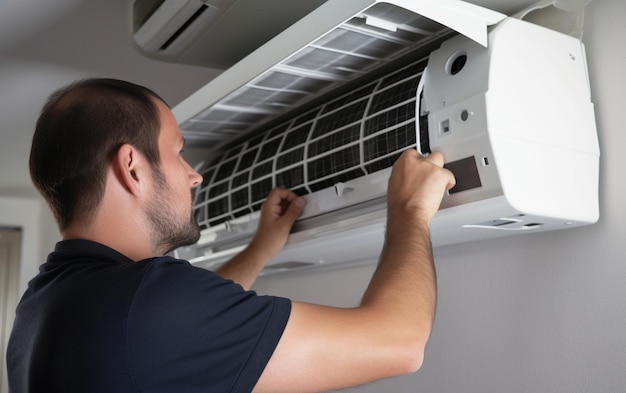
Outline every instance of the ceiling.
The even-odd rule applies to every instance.
[[[103,76],[123,79],[144,85],[154,90],[173,106],[218,75],[220,71],[214,69],[156,61],[142,56],[132,46],[129,31],[129,0],[92,1],[88,0],[1,0],[0,8],[0,196],[32,197],[37,195],[30,181],[28,173],[28,159],[31,138],[39,112],[46,98],[52,91],[77,79],[94,76]],[[477,4],[492,7],[500,12],[510,13],[533,1],[527,0],[471,0]]]

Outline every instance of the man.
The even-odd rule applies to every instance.
[[[258,231],[248,248],[216,273],[190,266],[188,262],[162,256],[172,249],[196,242],[200,233],[192,215],[191,190],[203,180],[181,157],[184,140],[169,107],[152,91],[130,83],[107,79],[88,79],[54,93],[42,110],[33,139],[30,162],[32,180],[52,209],[63,237],[30,284],[19,305],[7,355],[11,392],[315,392],[346,387],[417,370],[421,365],[425,346],[432,328],[436,298],[436,284],[428,227],[446,189],[454,186],[453,174],[442,168],[443,157],[436,153],[423,160],[415,151],[405,152],[395,164],[389,181],[387,238],[380,262],[359,307],[343,309],[300,303],[247,291],[265,264],[281,249],[306,201],[287,190],[274,189],[263,206]]]

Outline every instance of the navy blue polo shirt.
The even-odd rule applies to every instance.
[[[275,349],[289,318],[291,304],[288,299],[258,295],[210,271],[192,266],[189,262],[168,257],[160,257],[134,262],[116,251],[103,245],[85,240],[60,241],[32,282],[18,305],[16,318],[7,353],[7,362],[10,388],[13,393],[38,392],[204,392],[248,392],[252,390]]]

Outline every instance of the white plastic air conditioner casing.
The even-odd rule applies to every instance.
[[[137,51],[153,59],[224,69],[229,67],[296,21],[323,3],[325,0],[182,0],[133,0],[130,11],[133,37],[131,37]]]
[[[508,233],[557,229],[597,222],[598,216],[598,193],[599,151],[593,106],[591,102],[584,49],[580,40],[514,19],[507,19],[493,28],[489,35],[489,48],[483,48],[461,37],[451,39],[430,55],[423,104],[429,112],[431,147],[444,153],[447,162],[474,155],[483,186],[446,197],[432,227],[434,244],[446,244],[462,240],[470,240]],[[466,66],[456,75],[449,74],[451,62],[462,54],[467,56]],[[462,181],[462,174],[456,176]]]
[[[486,47],[462,35],[449,39],[431,53],[421,81],[423,88],[417,111],[428,116],[428,135],[431,151],[440,151],[445,155],[446,165],[457,177],[457,187],[444,197],[441,207],[431,223],[431,236],[434,247],[475,240],[576,227],[597,222],[599,213],[598,202],[599,150],[583,45],[578,39],[516,19],[507,18],[490,28]],[[305,195],[309,202],[282,252],[270,262],[265,272],[270,273],[295,268],[305,268],[376,260],[383,244],[386,215],[385,197],[390,168]],[[204,230],[198,244],[178,250],[178,254],[201,266],[213,268],[224,262],[246,246],[256,229],[258,211]]]

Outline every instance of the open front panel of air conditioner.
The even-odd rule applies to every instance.
[[[434,246],[508,235],[559,229],[592,223],[597,220],[598,146],[583,49],[579,40],[509,17],[490,29],[486,47],[460,34],[451,38],[443,32],[395,58],[391,64],[373,70],[270,121],[260,121],[261,125],[223,148],[222,153],[202,171],[204,181],[195,198],[195,214],[203,232],[198,244],[178,250],[179,255],[203,267],[214,268],[247,246],[256,228],[260,206],[273,186],[288,187],[309,201],[283,252],[268,264],[267,272],[376,259],[384,240],[385,198],[390,167],[401,152],[412,147],[423,153],[436,150],[444,153],[447,166],[457,177],[457,186],[448,193],[430,227]],[[224,101],[217,101],[202,114],[220,110]],[[244,86],[242,93],[257,86],[255,82]],[[186,124],[199,120],[182,119],[182,130]],[[385,3],[394,13],[403,10]],[[289,59],[303,59],[297,54]]]
[[[420,50],[425,58],[432,49],[431,42],[452,31],[458,31],[485,46],[487,38],[487,27],[503,19],[505,15],[458,0],[397,0],[386,2],[371,0],[329,0],[263,46],[227,70],[173,109],[189,145],[216,147],[242,137],[258,133],[261,127],[329,92],[334,91],[349,82],[360,78],[408,53]]]

